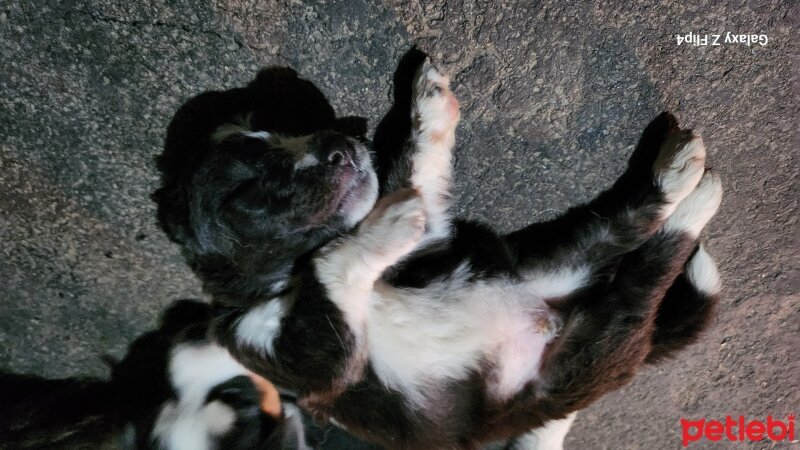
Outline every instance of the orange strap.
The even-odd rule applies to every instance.
[[[265,378],[251,372],[250,377],[256,388],[261,393],[260,407],[265,413],[277,419],[281,417],[281,408],[279,392],[275,386]]]

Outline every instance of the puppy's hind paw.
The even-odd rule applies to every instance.
[[[686,197],[680,203],[664,225],[665,230],[687,233],[691,236],[696,238],[709,221],[716,213],[721,203],[723,190],[720,177],[708,169],[702,177],[696,188]]]
[[[680,131],[672,134],[662,146],[653,168],[655,182],[665,196],[667,204],[662,214],[666,219],[683,199],[690,194],[697,185],[703,175],[706,155],[705,147],[701,137],[689,131]]]
[[[427,57],[416,73],[413,88],[412,120],[415,128],[424,133],[430,134],[430,138],[434,141],[454,132],[460,117],[459,104],[449,87],[449,77],[440,73],[431,63]]]
[[[702,245],[701,245],[696,253],[688,262],[686,266],[686,274],[691,284],[699,291],[707,296],[711,296],[719,294],[721,287],[720,275],[714,261]]]

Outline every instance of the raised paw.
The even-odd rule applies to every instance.
[[[374,209],[361,224],[359,234],[367,238],[375,250],[390,259],[399,259],[413,250],[421,240],[425,231],[426,219],[423,202],[419,192],[413,189],[402,189],[379,200]]]
[[[720,177],[708,169],[703,175],[696,187],[678,205],[663,227],[669,231],[684,232],[696,238],[717,211],[720,205],[723,191]]]
[[[460,116],[459,104],[449,87],[449,78],[435,69],[428,58],[426,59],[417,71],[413,85],[412,120],[415,128],[426,135],[432,142],[446,139],[449,135],[453,135]]]
[[[681,131],[672,134],[662,146],[653,168],[655,181],[665,196],[667,204],[663,213],[664,217],[669,216],[678,204],[694,190],[703,175],[704,171],[706,152],[702,139],[690,131]]]

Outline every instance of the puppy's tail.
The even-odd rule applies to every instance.
[[[109,448],[116,439],[117,423],[111,404],[110,386],[108,382],[99,379],[83,378],[72,378],[52,380],[30,375],[13,374],[0,372],[0,449],[100,449]]]
[[[696,248],[686,264],[684,270],[668,290],[659,308],[655,323],[656,328],[653,337],[651,350],[645,362],[655,363],[674,355],[678,351],[695,342],[711,322],[716,305],[719,301],[721,286],[719,273],[713,260],[701,244]]]

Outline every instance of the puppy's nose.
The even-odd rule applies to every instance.
[[[339,150],[333,150],[327,155],[326,162],[331,165],[342,165],[346,160],[345,156],[343,152]]]
[[[350,142],[342,135],[334,133],[330,133],[322,136],[320,143],[321,160],[325,161],[326,164],[336,166],[353,165],[354,156],[355,150]]]

